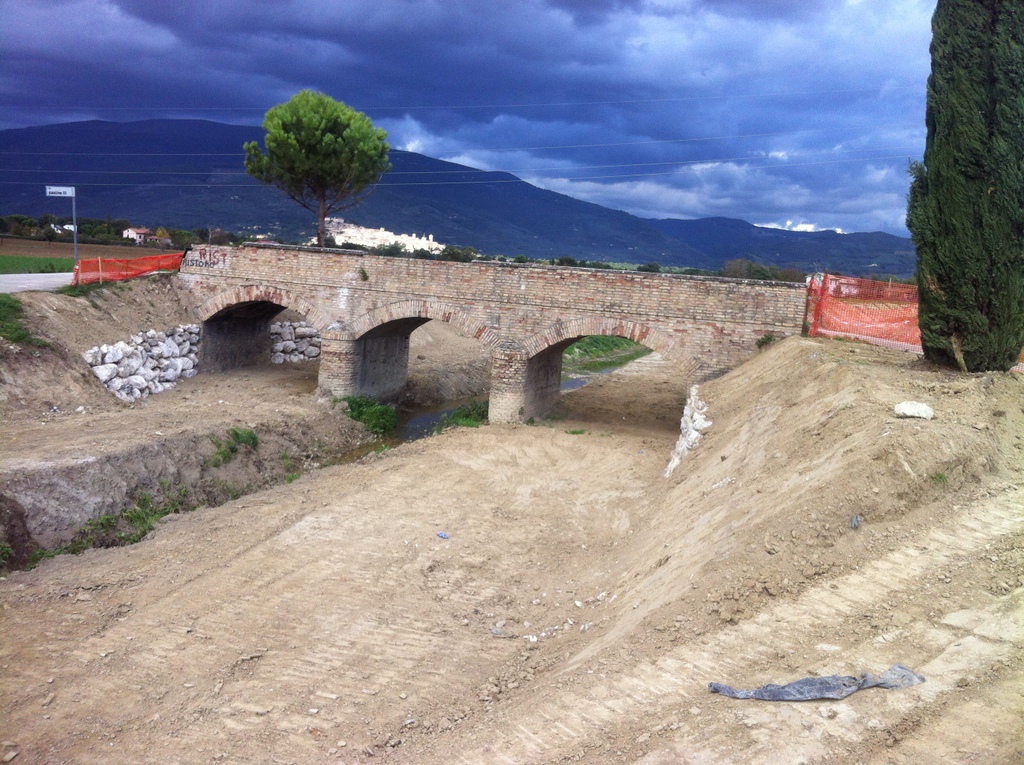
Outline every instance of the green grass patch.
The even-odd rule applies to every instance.
[[[620,367],[651,353],[651,349],[626,338],[614,336],[595,335],[583,338],[570,346],[563,352],[563,366],[566,370],[576,372],[599,372]]]
[[[478,401],[460,406],[452,412],[441,416],[433,432],[438,433],[448,428],[455,427],[477,427],[488,422],[489,405],[488,401]]]
[[[59,257],[41,257],[14,255],[0,255],[0,274],[64,273],[74,271],[74,259]]]
[[[301,473],[300,467],[291,456],[288,451],[284,451],[281,456],[283,466],[286,472],[286,483],[290,483],[298,479]]]
[[[943,472],[937,472],[930,477],[932,481],[939,485],[945,486],[949,483],[949,478],[947,474]]]
[[[231,442],[239,446],[245,445],[250,447],[254,450],[258,448],[259,440],[255,431],[251,429],[244,429],[233,427],[229,431]]]
[[[229,431],[229,438],[225,441],[211,435],[210,438],[215,447],[215,452],[205,460],[207,466],[216,468],[227,464],[232,461],[241,446],[247,446],[254,450],[258,448],[259,440],[255,430],[232,427]]]
[[[50,342],[33,336],[22,324],[24,309],[21,301],[9,294],[0,294],[0,336],[13,343],[41,347],[50,347]]]
[[[594,335],[582,338],[567,348],[564,352],[564,358],[569,359],[603,357],[613,353],[632,350],[643,347],[627,338],[604,335]]]
[[[583,435],[586,433],[586,429],[569,429],[564,432],[570,435]]]
[[[641,348],[630,353],[622,354],[602,359],[597,359],[577,364],[571,366],[572,370],[578,372],[600,372],[618,368],[647,355],[653,351],[647,348]]]
[[[189,499],[188,488],[183,486],[176,491],[167,493],[159,502],[152,494],[142,493],[132,507],[118,514],[103,515],[89,521],[82,527],[71,542],[58,548],[37,551],[31,556],[30,567],[34,567],[42,560],[66,554],[77,554],[89,549],[116,547],[132,544],[141,540],[152,530],[160,519],[171,514],[191,511],[196,507]],[[166,482],[160,483],[167,490]]]
[[[349,405],[348,414],[350,418],[363,423],[370,432],[379,435],[384,435],[392,432],[397,429],[398,422],[397,413],[394,407],[364,396],[351,396],[340,399]]]
[[[60,294],[73,297],[84,297],[96,291],[107,288],[119,283],[105,282],[107,283],[93,282],[76,285],[66,285],[59,287],[54,291]]]

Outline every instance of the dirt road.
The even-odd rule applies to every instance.
[[[773,763],[1024,763],[1024,497],[1021,488],[1024,383],[1013,375],[957,375],[931,370],[909,356],[850,344],[793,338],[700,390],[714,425],[669,479],[664,477],[687,387],[654,356],[567,396],[558,417],[540,424],[452,431],[209,509],[175,517],[137,546],[58,558],[0,581],[0,756],[18,751],[15,763]],[[923,674],[928,682],[902,691],[865,690],[841,701],[778,703],[734,700],[707,692],[710,680],[748,688],[812,675],[877,673],[899,662]],[[935,420],[897,419],[892,406],[907,399],[930,404]]]

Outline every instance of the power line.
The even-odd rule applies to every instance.
[[[736,94],[721,94],[640,99],[621,99],[478,104],[408,105],[360,105],[355,108],[366,111],[438,111],[564,107],[675,103],[715,100],[734,100],[799,97],[869,93],[881,95],[910,91],[924,91],[921,84],[914,85],[880,86],[869,88],[851,88]],[[41,111],[195,112],[265,112],[269,107],[218,106],[214,107],[173,105],[152,106],[44,105],[34,106],[7,103],[5,108]]]
[[[165,183],[147,183],[141,184],[85,182],[75,185],[86,187],[119,187],[136,185],[148,188],[210,188],[214,189],[235,188],[262,188],[254,183],[246,184],[219,184],[209,183],[187,184]],[[510,184],[530,182],[519,178],[495,179],[444,181],[402,182],[393,183],[383,180],[379,185],[385,187],[442,186]],[[892,160],[907,160],[906,155],[893,155],[878,157],[864,157],[830,161],[783,163],[755,165],[758,169],[765,169],[846,164],[861,162]],[[666,172],[634,173],[607,175],[589,175],[572,177],[552,176],[545,178],[550,181],[572,181],[621,179],[665,176],[676,174],[670,170]],[[721,159],[719,160],[696,160],[678,164],[682,165],[713,164],[741,161],[737,159]],[[0,181],[0,185],[38,185],[37,181]]]
[[[804,129],[799,130],[722,136],[655,139],[639,141],[537,146],[492,148],[482,147],[473,147],[468,150],[486,152],[507,152],[620,147],[627,146],[657,145],[757,138],[794,136],[799,135],[844,133],[867,129],[876,130],[894,128],[907,128],[907,124],[895,123],[886,125],[854,126],[839,128]],[[0,151],[0,156],[92,156],[185,157],[224,156],[243,157],[245,152],[207,153],[143,153],[121,152],[33,152]]]
[[[639,163],[628,163],[580,165],[570,168],[565,167],[549,168],[526,168],[494,170],[486,170],[468,167],[461,170],[413,171],[389,171],[386,177],[420,175],[463,175],[477,173],[516,173],[521,174],[534,173],[571,173],[593,169],[634,168],[643,167],[676,166],[722,162],[732,162],[769,159],[774,157],[761,155],[748,155],[739,157],[717,157],[697,159]],[[0,172],[21,173],[70,174],[143,175],[197,176],[247,176],[245,171],[228,171],[212,170],[200,172],[180,171],[110,170],[38,169],[22,169],[0,168]],[[872,152],[905,151],[913,152],[918,147],[879,147],[862,149],[802,151],[800,155],[832,153],[841,154]]]

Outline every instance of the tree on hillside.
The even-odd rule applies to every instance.
[[[266,154],[257,141],[245,143],[245,168],[248,173],[262,182],[278,187],[299,204],[318,215],[318,245],[323,247],[325,240],[325,219],[332,212],[350,207],[362,200],[390,167],[385,131],[375,128],[367,116],[321,93],[303,90],[288,101],[269,109],[264,120]]]
[[[933,18],[932,69],[928,84],[926,120],[927,138],[923,163],[911,164],[912,182],[908,199],[907,224],[918,250],[919,322],[926,359],[966,371],[1005,370],[1016,364],[1024,342],[1024,6],[1017,0],[939,0]]]

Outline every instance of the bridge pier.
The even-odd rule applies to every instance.
[[[414,329],[429,320],[415,317],[383,325],[354,340],[338,332],[327,331],[322,334],[319,381],[320,388],[334,397],[353,396],[365,396],[384,402],[396,400],[406,384],[411,334]]]
[[[338,398],[357,394],[357,375],[360,356],[356,348],[357,342],[333,330],[328,330],[321,333],[321,353],[319,361],[318,387],[323,394]]]
[[[522,422],[547,415],[558,403],[561,393],[562,352],[568,343],[560,344],[528,359],[526,353],[514,343],[502,343],[492,356],[492,379],[489,408],[489,418],[492,423],[505,423]]]
[[[503,342],[491,356],[491,387],[489,399],[489,420],[493,423],[504,423],[521,422],[526,419],[526,383],[528,360],[525,352],[514,343]]]

